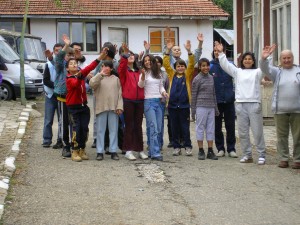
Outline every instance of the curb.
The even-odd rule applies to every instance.
[[[5,176],[1,177],[0,180],[0,218],[1,220],[4,210],[5,204],[5,200],[7,196],[8,191],[10,182],[10,178],[11,178],[16,168],[15,164],[15,160],[19,153],[20,147],[21,142],[26,130],[28,120],[33,109],[34,108],[36,108],[36,103],[28,103],[24,109],[23,109],[18,118],[17,122],[19,122],[19,124],[17,134],[8,156],[5,160],[4,165],[4,172]]]

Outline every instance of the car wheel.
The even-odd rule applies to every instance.
[[[14,94],[13,91],[13,90],[10,85],[6,84],[7,83],[2,83],[0,86],[0,98],[1,100],[5,100],[7,101],[13,99]]]

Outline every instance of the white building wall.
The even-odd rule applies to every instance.
[[[45,42],[48,49],[52,50],[53,47],[56,42],[56,20],[54,19],[30,19],[30,33],[37,36],[42,37],[42,41]]]
[[[101,20],[100,25],[101,36],[101,44],[108,41],[108,27],[123,28],[128,28],[128,42],[130,50],[136,53],[144,50],[143,42],[144,40],[149,41],[148,27],[151,26],[163,27],[167,26],[179,28],[179,44],[182,50],[182,58],[187,60],[187,53],[184,47],[186,40],[191,40],[192,50],[193,52],[198,45],[197,34],[202,32],[204,35],[203,52],[202,56],[211,59],[211,54],[213,47],[213,22],[208,20]],[[56,19],[30,19],[30,26],[31,34],[42,37],[42,41],[46,43],[47,48],[51,49],[56,42]],[[97,57],[97,55],[84,54],[88,63]]]

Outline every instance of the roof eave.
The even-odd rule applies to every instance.
[[[75,19],[73,18],[79,19],[77,18],[84,19],[142,19],[140,20],[149,19],[162,19],[181,20],[228,20],[228,16],[201,16],[193,15],[195,16],[189,15],[182,16],[180,15],[119,15],[115,16],[91,15],[92,16],[84,15],[28,15],[27,18],[39,18],[48,19],[46,18],[53,19]],[[2,15],[4,14],[0,15],[0,18],[23,18],[23,15],[11,15],[13,14],[7,15]]]

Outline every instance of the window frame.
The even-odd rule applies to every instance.
[[[273,55],[273,61],[275,65],[279,64],[280,52],[285,49],[291,48],[291,18],[286,18],[289,16],[291,17],[291,0],[282,0],[279,2],[273,3],[273,0],[270,9],[270,33],[271,43],[276,43],[277,47],[274,52]],[[276,15],[276,21],[273,20],[275,20],[274,15]],[[288,9],[290,10],[288,15]],[[289,26],[288,22],[290,22]]]
[[[160,30],[162,35],[161,40],[161,47],[162,51],[161,52],[157,51],[151,51],[151,47],[150,48],[150,53],[159,54],[163,54],[164,50],[165,50],[166,42],[166,38],[164,36],[164,32],[166,28],[165,26],[148,26],[148,44],[149,42],[151,46],[151,43],[151,31],[158,30]],[[174,37],[174,41],[175,39],[174,45],[179,45],[179,27],[170,27],[171,31],[173,31],[175,32]]]
[[[68,33],[70,34],[69,36],[71,43],[73,42],[72,33],[72,28],[73,30],[72,23],[82,23],[82,46],[82,53],[87,54],[98,54],[100,50],[100,34],[99,21],[97,20],[89,20],[69,19],[59,19],[57,20],[56,21],[56,38],[57,42],[64,44],[63,43],[61,39],[63,37],[59,37],[58,30],[58,24],[63,22],[68,23]],[[88,23],[95,23],[96,33],[96,42],[97,48],[96,46],[96,51],[87,51],[87,44],[86,25]]]
[[[22,30],[18,30],[16,30],[16,23],[21,23],[21,26],[23,23],[23,19],[1,19],[0,23],[3,22],[10,22],[12,23],[12,27],[11,27],[12,29],[8,31],[18,32],[22,32]],[[25,33],[29,33],[29,22],[27,19]],[[22,29],[22,25],[21,27],[21,29]],[[0,28],[0,29],[4,29],[2,28]]]

